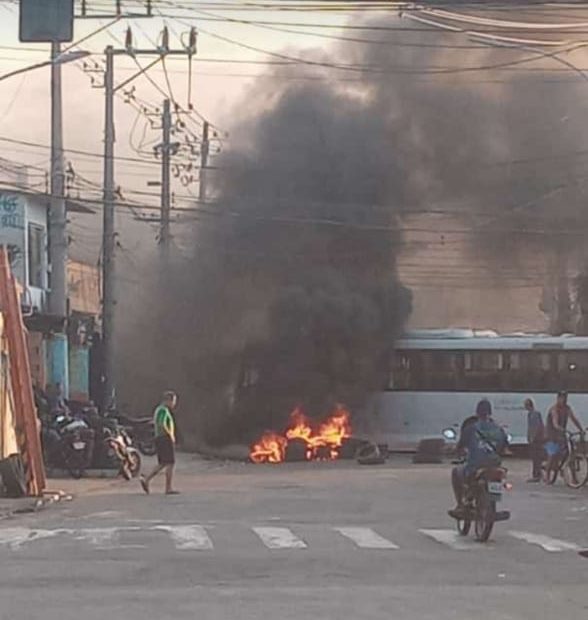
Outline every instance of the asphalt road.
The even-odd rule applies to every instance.
[[[141,493],[136,482],[86,481],[65,484],[67,490],[83,491],[74,500],[38,514],[0,522],[0,620],[138,619],[245,620],[269,617],[273,620],[316,619],[498,620],[584,618],[588,612],[587,562],[577,551],[588,547],[588,491],[572,492],[561,486],[554,488],[525,484],[527,464],[511,463],[514,488],[504,503],[514,513],[511,522],[498,524],[492,542],[486,546],[456,537],[446,512],[449,502],[448,466],[412,466],[405,457],[397,457],[383,467],[362,467],[349,462],[261,466],[213,463],[184,458],[176,481],[183,494],[171,498],[160,494],[162,480],[149,498]]]

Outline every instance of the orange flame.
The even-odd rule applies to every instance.
[[[262,436],[258,442],[252,446],[249,457],[253,463],[278,463],[283,461],[285,457],[285,451],[287,444],[287,440],[283,437],[271,431],[267,431]]]
[[[350,413],[341,405],[337,405],[335,410],[317,429],[313,427],[311,422],[299,407],[293,410],[290,416],[291,423],[283,436],[271,431],[264,433],[258,442],[251,447],[250,458],[253,463],[275,463],[282,462],[285,458],[286,450],[289,440],[303,440],[306,444],[306,460],[313,460],[324,458],[336,459],[339,455],[339,450],[345,438],[351,437]],[[325,456],[326,449],[329,457]]]

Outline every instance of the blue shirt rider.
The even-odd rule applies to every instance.
[[[501,462],[501,455],[508,443],[507,436],[503,429],[491,419],[492,409],[491,404],[486,398],[478,402],[476,409],[476,415],[466,419],[462,425],[460,436],[457,446],[458,453],[466,452],[466,460],[464,464],[456,467],[452,470],[452,485],[457,504],[454,510],[448,512],[457,519],[463,510],[464,489],[467,478],[483,467],[499,466]]]

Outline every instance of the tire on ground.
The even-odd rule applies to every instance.
[[[445,444],[444,439],[425,439],[420,441],[413,457],[413,463],[417,463],[438,464],[443,462],[443,456]]]
[[[19,454],[14,454],[0,461],[0,477],[8,497],[17,498],[25,496],[27,491],[26,476],[23,463]]]

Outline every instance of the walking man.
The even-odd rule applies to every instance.
[[[524,403],[525,410],[527,411],[527,435],[529,450],[529,454],[532,461],[532,477],[526,482],[540,482],[541,479],[542,465],[544,458],[544,426],[541,413],[535,409],[535,405],[532,399],[527,398]]]
[[[145,476],[141,476],[140,481],[142,487],[147,495],[150,491],[150,482],[160,471],[165,470],[165,494],[170,495],[179,493],[173,489],[172,482],[175,460],[175,421],[172,413],[177,404],[177,396],[172,390],[164,393],[163,398],[160,404],[156,409],[154,413],[155,446],[157,455],[158,463],[149,475]]]

